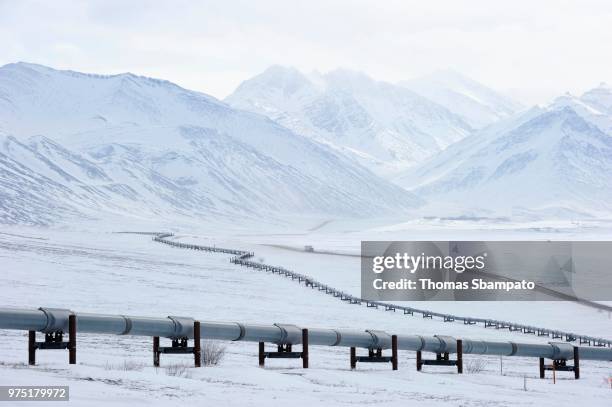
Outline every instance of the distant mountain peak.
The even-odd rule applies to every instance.
[[[596,127],[587,122],[576,110],[576,108],[570,105],[561,106],[544,113],[539,117],[535,118],[523,125],[525,127],[533,126],[537,123],[542,126],[550,127],[555,123],[563,124],[582,129],[589,127],[595,130]]]
[[[444,107],[406,88],[374,79],[362,72],[341,68],[323,74],[316,72],[305,75],[293,70],[273,67],[242,83],[225,101],[235,107],[263,114],[300,134],[321,140],[380,174],[388,174],[410,166],[471,133],[472,129],[467,123]]]
[[[18,62],[6,64],[0,67],[0,69],[25,69],[37,71],[41,72],[48,71],[59,71],[55,69],[45,65],[24,61],[18,61]]]
[[[579,103],[580,99],[569,92],[566,92],[562,95],[558,96],[549,104],[546,106],[550,109],[553,109],[566,106],[569,103]]]
[[[587,91],[582,95],[583,99],[585,97],[590,98],[588,97],[597,98],[607,98],[612,96],[612,85],[604,82],[601,82],[598,86]]]
[[[262,74],[270,74],[287,73],[291,73],[300,74],[299,70],[293,66],[289,65],[276,64],[272,64],[265,69]]]
[[[500,93],[493,90],[461,73],[451,69],[444,69],[413,79],[400,82],[401,85],[445,107],[452,112],[458,115],[475,129],[482,128],[499,120],[508,117],[522,109],[521,104]]]
[[[298,80],[302,80],[306,78],[306,75],[299,70],[293,66],[288,66],[276,64],[277,65],[272,65],[256,76],[263,77],[286,78],[292,78]]]
[[[605,133],[612,134],[612,91],[605,86],[600,86],[592,89],[579,96],[567,92],[553,100],[549,105],[545,106],[544,110],[558,110],[566,108],[570,108],[578,115],[590,123],[596,125],[599,129]]]
[[[263,80],[268,80],[268,85],[277,86],[285,85],[288,83],[295,83],[308,82],[308,78],[301,72],[292,66],[274,65],[270,65],[265,71],[254,77],[260,81]]]

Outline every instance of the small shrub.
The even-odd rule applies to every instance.
[[[111,364],[107,361],[104,367],[105,370],[113,370],[134,371],[141,371],[145,368],[145,364],[141,362],[132,360],[124,360],[122,364],[116,365]]]
[[[172,365],[168,365],[168,366],[164,368],[167,375],[176,377],[191,378],[192,375],[190,370],[188,366],[184,364],[174,364]]]
[[[207,366],[214,366],[220,364],[225,354],[225,347],[217,342],[209,341],[204,341],[202,348],[201,359],[202,365]]]
[[[138,361],[130,360],[124,360],[122,367],[122,370],[127,371],[141,371],[144,369],[145,365],[144,363]]]

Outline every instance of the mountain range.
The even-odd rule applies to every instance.
[[[425,160],[435,153],[472,133],[473,129],[466,121],[446,108],[404,87],[375,80],[362,73],[340,69],[324,74],[316,72],[306,75],[293,68],[273,66],[243,83],[224,101],[234,107],[263,114],[298,133],[327,144],[359,162],[378,174],[388,176]]]
[[[398,176],[396,182],[427,200],[436,213],[477,216],[494,214],[509,216],[558,216],[566,218],[609,217],[612,210],[612,89],[603,84],[579,97],[568,95],[561,96],[546,106],[538,106],[500,121],[453,145],[427,162]]]
[[[103,219],[110,215],[140,219],[226,219],[231,221],[306,216],[333,218],[435,216],[563,218],[609,217],[612,207],[612,89],[605,83],[579,96],[564,94],[547,105],[528,109],[458,73],[444,72],[396,84],[378,81],[358,72],[346,70],[304,74],[292,68],[274,66],[241,84],[225,101],[161,80],[129,74],[101,75],[54,69],[37,64],[17,63],[0,67],[0,223],[49,224],[76,218]]]
[[[105,76],[58,70],[34,64],[18,63],[0,67],[0,222],[46,224],[73,216],[99,218],[105,213],[118,213],[145,219],[150,216],[225,217],[230,219],[268,217],[297,213],[342,216],[359,216],[402,212],[419,204],[420,200],[404,190],[376,176],[363,167],[327,146],[295,133],[264,116],[236,109],[208,95],[184,89],[170,82],[127,74]]]

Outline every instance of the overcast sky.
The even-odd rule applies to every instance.
[[[36,62],[54,67],[99,73],[131,72],[170,80],[188,88],[205,92],[220,98],[225,97],[243,80],[260,72],[272,64],[291,65],[305,72],[316,69],[323,72],[339,67],[362,71],[377,79],[395,82],[449,67],[528,104],[544,102],[567,91],[579,93],[604,81],[612,84],[612,1],[537,1],[467,1],[463,0],[447,1],[355,1],[310,0],[306,1],[166,1],[32,1],[0,0],[0,65],[18,61]]]

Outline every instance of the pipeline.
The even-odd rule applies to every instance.
[[[194,338],[194,318],[189,317],[169,316],[165,318],[85,313],[75,313],[69,309],[47,308],[42,307],[36,309],[0,308],[0,329],[35,331],[47,333],[68,331],[69,315],[75,315],[79,333],[164,337],[172,339],[185,338]],[[300,344],[302,328],[294,325],[284,324],[263,325],[234,322],[200,321],[200,337],[204,339],[234,341],[266,342],[280,345],[287,344]],[[506,341],[488,341],[467,339],[463,338],[463,354],[515,356],[571,360],[574,354],[574,346],[564,342],[552,342],[544,344],[521,343]],[[389,349],[391,345],[391,334],[378,330],[358,330],[319,328],[308,328],[310,345],[366,348],[371,349]],[[429,336],[397,334],[397,349],[402,350],[440,353],[457,353],[457,341],[454,337],[439,335]],[[599,347],[577,347],[582,360],[612,361],[612,349]]]
[[[254,256],[253,252],[247,251],[184,243],[166,239],[175,235],[171,233],[157,233],[152,240],[157,242],[180,248],[230,254],[235,255],[229,261],[234,264],[260,270],[267,271],[290,278],[318,290],[352,304],[360,305],[366,302],[367,308],[376,308],[381,307],[388,311],[400,310],[406,315],[421,314],[423,318],[439,318],[446,322],[462,322],[466,325],[475,325],[481,323],[486,328],[492,327],[496,329],[507,329],[511,332],[519,332],[536,335],[540,337],[545,336],[555,339],[562,339],[568,342],[578,341],[581,345],[586,344],[598,347],[612,347],[612,340],[585,335],[505,321],[454,315],[436,312],[383,302],[365,300],[322,283],[309,276],[292,271],[285,268],[257,262],[250,260]]]

